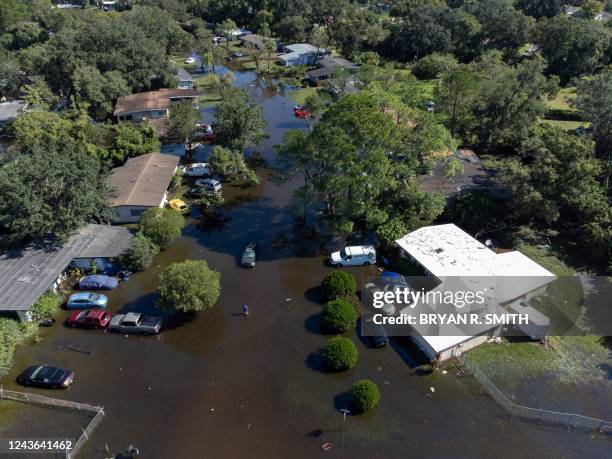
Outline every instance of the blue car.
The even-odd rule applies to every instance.
[[[80,292],[71,295],[68,300],[66,304],[67,309],[79,309],[102,308],[106,308],[108,303],[108,297],[104,295],[96,293],[88,292]]]
[[[117,279],[113,277],[104,275],[88,275],[80,279],[79,284],[79,289],[84,290],[111,290],[117,287],[118,283]]]

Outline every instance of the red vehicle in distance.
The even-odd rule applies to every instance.
[[[305,107],[300,105],[296,105],[293,110],[296,117],[301,118],[307,118],[310,116],[310,112]]]
[[[92,329],[105,328],[108,326],[111,317],[109,313],[105,311],[97,309],[76,311],[71,314],[66,322],[67,326],[78,328],[87,328]]]

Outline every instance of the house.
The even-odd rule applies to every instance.
[[[245,35],[252,34],[252,31],[248,30],[249,29],[239,28],[239,27],[229,31],[224,31],[224,34],[229,36],[231,40],[232,39],[235,39]]]
[[[279,54],[280,63],[285,66],[290,66],[305,65],[309,66],[313,65],[320,56],[330,54],[329,50],[322,48],[318,48],[315,46],[308,44],[294,44],[283,47],[283,54]]]
[[[481,309],[472,309],[470,313],[478,314],[506,312],[514,313],[519,312],[528,313],[529,324],[517,326],[521,331],[535,339],[544,339],[549,322],[548,318],[527,304],[528,300],[545,292],[548,286],[556,278],[553,274],[518,251],[497,253],[453,224],[422,227],[395,241],[404,255],[421,269],[434,282],[432,291],[447,292],[468,291],[485,293],[485,302]],[[411,335],[413,340],[429,359],[442,361],[457,355],[501,334],[503,325],[481,323],[477,326],[448,325],[432,327],[427,325],[414,325]],[[440,313],[452,312],[454,305],[428,304],[421,302],[412,307],[405,307],[400,313],[412,314],[416,311]]]
[[[612,13],[607,11],[602,11],[595,16],[594,19],[598,21],[609,21],[611,18],[612,20]]]
[[[330,78],[336,68],[343,68],[350,72],[353,72],[359,68],[359,66],[344,58],[340,57],[335,57],[325,56],[315,60],[314,64],[316,68],[306,73],[307,77],[311,82],[316,83]]]
[[[28,105],[27,102],[20,100],[15,100],[9,101],[0,102],[0,130],[12,122],[24,111],[25,111]]]
[[[563,7],[563,11],[566,15],[573,16],[579,16],[581,12],[581,8],[571,5],[566,5]]]
[[[489,193],[496,197],[501,199],[507,196],[508,190],[494,181],[494,173],[483,166],[479,158],[472,150],[461,148],[454,151],[434,152],[429,155],[430,161],[433,165],[428,174],[418,176],[417,180],[422,191],[427,192],[442,192],[446,198],[470,191],[481,191]],[[451,160],[457,164],[453,174],[449,174]]]
[[[253,49],[264,50],[266,47],[266,42],[267,38],[257,34],[253,34],[249,33],[244,35],[239,36],[238,39],[241,42],[242,46]]]
[[[194,80],[188,71],[181,67],[176,68],[175,76],[178,81],[177,88],[180,89],[193,89],[194,85]]]
[[[80,230],[63,244],[59,244],[54,240],[32,243],[24,248],[12,250],[0,255],[0,313],[15,313],[23,320],[28,319],[28,312],[39,297],[48,289],[56,289],[64,278],[64,271],[71,266],[89,267],[95,262],[101,272],[107,271],[113,264],[113,259],[120,256],[130,247],[133,235],[126,227],[90,224]]]
[[[179,101],[188,100],[196,104],[198,93],[195,89],[162,89],[155,91],[151,91],[134,94],[118,98],[113,114],[119,123],[126,122],[138,123],[148,120],[155,126],[160,136],[164,135],[166,131],[166,122],[169,118],[170,108],[172,104]]]
[[[177,167],[179,160],[178,156],[156,153],[151,153],[129,159],[123,166],[111,170],[110,183],[116,192],[115,196],[112,201],[112,206],[116,213],[115,223],[133,223],[138,222],[142,213],[149,208],[157,207],[162,208],[167,202],[167,191]]]

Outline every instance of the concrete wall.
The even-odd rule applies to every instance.
[[[140,220],[140,215],[151,207],[145,206],[118,206],[113,208],[116,214],[116,219],[112,222],[117,224],[124,223],[136,223]]]

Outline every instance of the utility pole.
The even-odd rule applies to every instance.
[[[339,410],[343,413],[342,428],[342,443],[341,447],[344,448],[345,440],[345,422],[347,414],[350,414],[350,410],[343,408]]]

